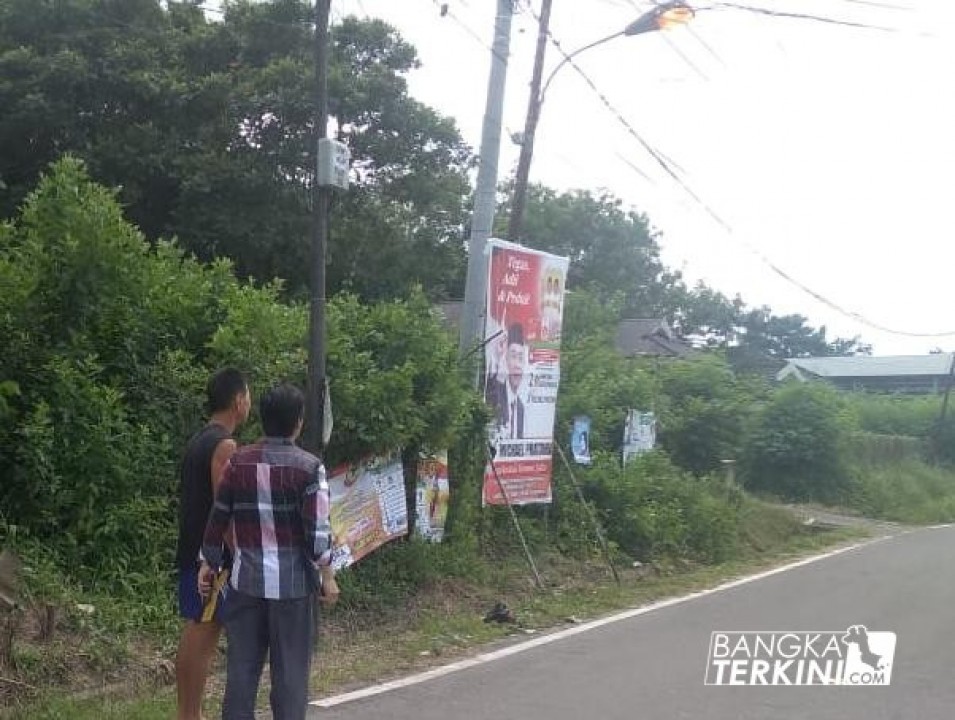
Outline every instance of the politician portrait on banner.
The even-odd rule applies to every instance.
[[[488,436],[494,453],[493,467],[490,463],[485,473],[484,502],[490,504],[548,503],[551,499],[552,446],[560,368],[561,325],[568,259],[492,239],[489,243],[487,302],[485,332],[485,399],[494,414]]]

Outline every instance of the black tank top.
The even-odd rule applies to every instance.
[[[196,434],[188,443],[181,466],[179,496],[179,532],[176,562],[178,568],[193,568],[196,563],[207,521],[213,502],[211,461],[219,443],[231,437],[222,425],[211,423]]]

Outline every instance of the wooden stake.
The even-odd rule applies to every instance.
[[[536,584],[539,589],[543,589],[544,585],[526,541],[517,516],[510,501],[505,488],[500,478],[495,465],[493,457],[494,452],[492,447],[489,443],[487,446],[487,458],[495,478],[497,484],[508,508],[511,518],[520,539],[525,556],[535,579]]]
[[[560,443],[555,443],[561,458],[566,468],[577,495],[580,501],[586,509],[591,519],[600,545],[606,561],[616,583],[620,585],[620,580],[612,559],[598,519],[591,506],[586,501],[583,495],[581,487],[577,481],[572,468]]]

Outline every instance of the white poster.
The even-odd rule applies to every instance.
[[[654,449],[656,441],[656,419],[653,412],[642,412],[635,410],[628,410],[624,434],[623,447],[623,459],[624,465],[633,457]]]

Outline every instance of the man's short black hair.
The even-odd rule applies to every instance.
[[[228,367],[220,370],[213,375],[208,382],[206,390],[207,396],[207,409],[209,413],[214,413],[229,410],[237,397],[248,390],[246,379],[240,371],[232,367]]]
[[[304,417],[305,401],[303,393],[292,384],[284,383],[271,389],[260,398],[260,417],[265,435],[271,437],[288,438],[293,436],[299,422]]]

